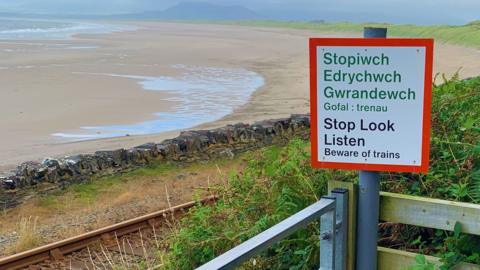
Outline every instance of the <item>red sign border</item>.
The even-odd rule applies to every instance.
[[[411,39],[389,38],[310,38],[310,97],[311,119],[311,151],[312,155],[311,162],[312,166],[316,168],[323,168],[353,170],[379,171],[398,172],[406,172],[427,173],[429,169],[430,135],[431,109],[432,86],[433,64],[433,51],[434,43],[433,39]],[[318,99],[317,94],[317,46],[366,46],[397,47],[425,47],[426,51],[425,58],[424,98],[423,115],[422,142],[422,162],[419,166],[358,163],[334,162],[324,162],[318,161],[318,142],[317,103]]]

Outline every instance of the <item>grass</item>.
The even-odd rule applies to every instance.
[[[393,37],[432,38],[442,42],[473,47],[480,48],[480,21],[474,21],[468,24],[459,26],[447,25],[437,25],[423,26],[408,24],[402,24],[404,25],[381,23],[352,23],[348,22],[330,23],[320,23],[296,21],[291,21],[287,22],[283,21],[253,20],[247,21],[203,21],[203,23],[214,23],[246,26],[259,27],[266,27],[285,28],[309,30],[327,32],[336,32],[361,33],[366,26],[373,27],[388,27],[388,35]]]
[[[61,193],[43,198],[40,203],[43,208],[30,208],[29,211],[41,212],[56,209],[70,210],[90,204],[111,207],[129,201],[138,202],[140,197],[157,193],[164,194],[167,180],[172,186],[169,190],[184,190],[194,184],[198,187],[198,182],[185,182],[176,178],[179,174],[198,173],[197,178],[208,178],[216,174],[217,180],[210,182],[209,192],[213,191],[221,198],[217,204],[209,206],[198,206],[188,213],[166,238],[171,250],[161,253],[156,261],[161,261],[166,269],[191,269],[202,264],[275,224],[312,203],[327,192],[327,180],[356,181],[356,171],[314,170],[310,165],[309,142],[294,139],[285,147],[274,146],[248,153],[234,160],[215,161],[202,164],[194,164],[182,167],[172,164],[157,164],[120,175],[96,179],[90,183],[71,186]],[[460,81],[455,77],[434,87],[432,113],[431,170],[428,175],[388,173],[382,174],[381,190],[467,202],[480,202],[480,78]],[[442,257],[447,268],[461,261],[480,263],[480,237],[452,233],[409,226],[398,226],[382,232],[386,236],[395,234],[396,242],[390,243],[404,248]],[[299,231],[289,238],[277,244],[258,257],[243,265],[243,269],[314,269],[318,261],[318,224],[313,223],[305,229]],[[20,223],[18,231],[24,231],[18,243],[18,250],[36,245],[38,227]],[[191,198],[195,191],[188,191],[185,195]],[[24,214],[15,216],[29,216]]]
[[[46,196],[40,198],[37,204],[41,207],[49,209],[61,210],[67,206],[62,198],[62,196],[68,195],[77,204],[87,206],[93,204],[98,198],[106,193],[112,193],[116,192],[121,193],[125,188],[125,184],[126,184],[133,179],[158,178],[167,175],[180,168],[178,166],[171,163],[161,163],[157,162],[151,164],[148,166],[126,173],[109,176],[94,178],[88,182],[69,186],[64,190],[58,191]]]
[[[10,248],[10,252],[17,253],[28,250],[37,246],[41,243],[41,238],[38,233],[37,228],[38,218],[28,217],[30,218],[21,218],[17,225],[16,232],[18,236],[18,239],[13,247]]]
[[[218,161],[181,167],[170,165],[155,164],[150,167],[115,176],[96,179],[90,183],[72,186],[57,197],[47,197],[42,200],[43,207],[70,207],[68,201],[79,202],[81,206],[87,203],[114,205],[113,200],[134,200],[138,198],[130,194],[140,195],[165,191],[165,185],[160,179],[169,179],[173,184],[176,174],[192,171],[215,171],[221,178],[210,186],[220,197],[219,203],[211,206],[197,206],[184,217],[168,237],[170,250],[160,256],[167,269],[191,269],[202,264],[275,224],[312,203],[327,192],[326,180],[355,181],[356,173],[351,171],[313,170],[310,165],[309,143],[299,140],[294,140],[286,147],[275,146],[248,153],[233,161]],[[435,86],[433,92],[431,153],[431,170],[427,175],[390,173],[382,174],[382,190],[386,191],[467,202],[480,203],[480,77],[464,81],[455,77]],[[400,243],[402,248],[442,257],[446,270],[460,261],[480,264],[480,237],[407,226],[398,226],[385,233],[396,235],[394,245]],[[318,224],[312,224],[265,252],[259,257],[244,265],[243,269],[314,269],[318,260]],[[30,232],[37,232],[31,226],[25,226],[25,246],[31,246],[35,239]],[[231,164],[247,162],[246,167]],[[224,171],[233,171],[226,176]],[[176,187],[181,189],[189,185]]]
[[[271,147],[250,154],[248,165],[244,170],[231,173],[224,185],[217,188],[220,201],[214,206],[198,206],[182,219],[178,227],[169,238],[170,251],[163,256],[166,269],[192,269],[205,263],[224,252],[304,208],[326,193],[328,179],[348,181],[355,181],[357,175],[351,171],[317,170],[311,168],[310,163],[309,143],[299,140],[294,140],[286,147]],[[480,202],[480,77],[461,82],[455,77],[434,87],[432,112],[431,169],[427,175],[404,173],[384,173],[381,178],[382,190],[386,191],[468,202]],[[391,230],[381,232],[386,236],[394,235],[389,247],[395,246],[406,249],[442,257],[443,269],[449,269],[461,261],[480,264],[480,237],[474,236],[429,229],[400,225],[394,225]],[[257,258],[243,265],[241,269],[311,269],[318,268],[318,224],[312,224],[308,227],[296,233],[291,237],[275,245]]]
[[[142,196],[157,193],[164,194],[166,180],[175,185],[171,189],[183,190],[194,184],[176,180],[176,176],[190,172],[199,172],[198,178],[207,178],[215,174],[218,178],[210,183],[209,192],[213,191],[221,198],[217,204],[210,206],[197,206],[185,216],[166,238],[171,250],[158,255],[166,269],[191,269],[202,264],[275,224],[312,203],[327,192],[327,180],[356,181],[356,173],[351,171],[317,170],[310,168],[309,142],[294,139],[287,147],[274,146],[249,153],[234,160],[217,161],[180,167],[173,164],[157,164],[120,175],[96,179],[90,183],[71,186],[59,194],[43,198],[39,203],[43,208],[29,208],[30,211],[40,212],[55,209],[71,210],[76,207],[85,207],[85,203],[109,207],[129,201],[137,201]],[[433,92],[431,153],[431,169],[428,175],[389,173],[382,174],[381,190],[386,191],[475,203],[480,203],[480,77],[464,81],[455,77],[435,86]],[[395,235],[393,245],[406,249],[442,257],[446,270],[460,261],[480,264],[480,237],[407,226],[395,226],[383,232],[384,236]],[[314,269],[318,260],[318,224],[314,223],[266,251],[260,256],[244,265],[242,269]],[[17,230],[25,232],[18,242],[18,250],[36,245],[38,228],[30,223]],[[188,191],[187,195],[191,198],[195,191]]]
[[[246,240],[284,219],[291,214],[302,209],[326,192],[327,179],[335,176],[329,171],[311,170],[307,156],[307,144],[299,140],[295,140],[286,148],[273,147],[251,154],[247,168],[241,172],[231,174],[228,178],[228,182],[219,192],[220,202],[213,206],[198,207],[181,221],[180,229],[171,236],[171,251],[164,259],[167,269],[192,269],[208,261],[217,255]],[[311,264],[318,258],[318,247],[313,239],[316,235],[309,233],[317,228],[313,224],[310,228],[296,233],[293,239],[298,238],[299,241],[291,241],[287,244],[283,243],[266,253],[270,255],[268,260],[257,259],[255,267],[259,269],[279,269],[280,265],[273,262],[272,257],[279,255],[282,269],[287,269],[297,264],[305,266]],[[300,255],[299,250],[305,252]]]
[[[72,185],[48,195],[33,199],[13,209],[4,211],[0,220],[0,233],[9,236],[13,231],[20,232],[19,225],[26,219],[36,219],[42,226],[36,225],[35,231],[40,238],[40,243],[36,240],[27,245],[19,243],[29,241],[19,238],[17,242],[23,246],[36,246],[76,235],[94,229],[109,225],[116,222],[163,209],[168,207],[169,202],[173,205],[184,203],[191,200],[194,195],[204,196],[209,183],[220,183],[222,172],[237,169],[242,166],[244,161],[241,155],[233,160],[214,160],[202,163],[188,164],[181,164],[158,162],[143,168],[122,174],[96,178],[86,183]],[[5,256],[15,252],[14,242],[10,247],[0,246],[0,253]],[[48,228],[53,226],[57,229],[52,233]]]

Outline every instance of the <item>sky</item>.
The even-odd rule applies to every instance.
[[[315,20],[367,22],[382,22],[428,24],[463,24],[476,19],[480,19],[480,0],[474,0],[347,0],[189,0],[187,1],[206,2],[224,5],[241,5],[247,7],[268,18],[290,20]],[[132,13],[162,10],[176,4],[181,0],[0,0],[0,12],[55,14],[109,14]]]

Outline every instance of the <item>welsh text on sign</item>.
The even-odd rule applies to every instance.
[[[312,143],[312,163],[315,167],[324,168],[354,169],[384,171],[423,172],[428,171],[430,112],[432,79],[433,39],[354,39],[320,38],[310,40]]]

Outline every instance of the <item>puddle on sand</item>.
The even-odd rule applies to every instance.
[[[145,90],[154,91],[163,91],[169,94],[169,98],[164,99],[178,105],[170,112],[157,112],[155,120],[126,125],[92,126],[81,127],[81,131],[73,133],[56,133],[51,135],[72,140],[84,140],[116,137],[130,135],[143,135],[188,128],[204,123],[217,120],[232,112],[236,108],[246,103],[254,91],[263,86],[264,80],[262,76],[254,72],[241,68],[221,68],[178,65],[173,66],[183,74],[178,77],[170,77],[166,76],[156,77],[139,76],[120,74],[93,74],[104,76],[118,77],[136,80]]]

